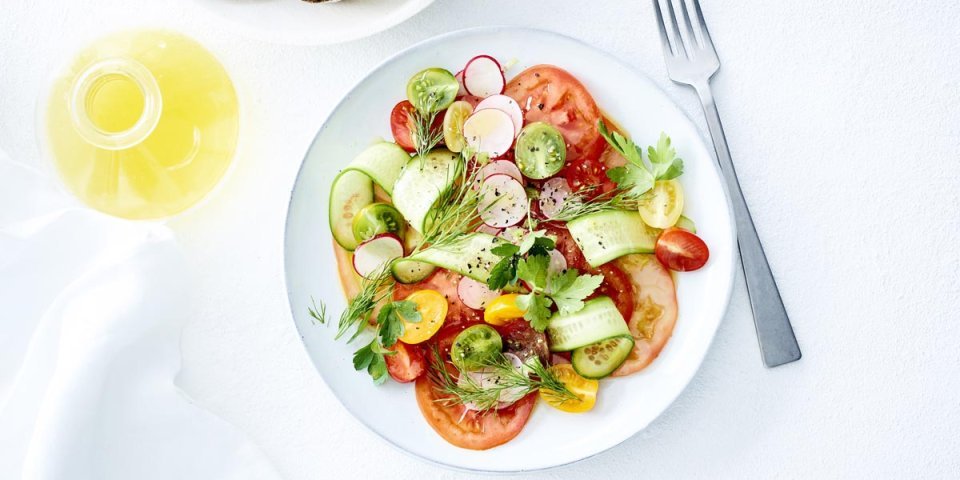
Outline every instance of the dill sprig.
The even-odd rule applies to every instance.
[[[395,284],[393,278],[391,269],[392,263],[388,262],[368,279],[362,280],[360,292],[350,300],[347,307],[341,315],[339,321],[338,332],[335,338],[339,339],[352,328],[355,330],[349,341],[357,337],[364,329],[366,320],[374,309],[384,300],[392,296]]]
[[[414,143],[416,155],[420,156],[424,156],[437,146],[443,138],[443,132],[442,128],[433,128],[438,114],[429,104],[427,109],[430,113],[424,113],[417,109],[414,109],[408,113],[413,127],[411,134],[411,138]],[[427,99],[426,101],[435,103],[438,100],[432,99]]]
[[[308,307],[308,311],[309,315],[313,318],[314,322],[322,325],[326,324],[327,320],[327,315],[326,304],[322,300],[318,308],[315,300],[311,295],[311,307]]]
[[[534,357],[521,368],[516,368],[505,355],[501,354],[477,366],[481,369],[498,378],[493,384],[481,386],[474,378],[468,375],[461,375],[462,383],[451,374],[447,364],[442,358],[438,348],[434,346],[431,362],[427,374],[434,387],[443,396],[437,400],[448,406],[469,404],[482,413],[496,409],[501,397],[505,392],[516,392],[523,396],[541,389],[547,392],[553,402],[561,403],[580,398],[571,391],[546,367],[541,363],[538,357]]]
[[[611,210],[636,210],[643,196],[636,196],[623,189],[617,189],[599,194],[595,194],[598,187],[594,186],[589,186],[569,195],[563,202],[559,210],[550,216],[549,220],[565,222],[573,220],[581,216]]]
[[[475,230],[481,222],[480,196],[481,192],[477,187],[482,159],[478,159],[472,152],[465,150],[456,163],[454,175],[456,179],[451,187],[442,193],[429,213],[425,222],[427,226],[422,234],[422,240],[414,249],[411,255],[431,247],[444,247],[463,239],[463,235]],[[491,204],[488,208],[494,208]]]

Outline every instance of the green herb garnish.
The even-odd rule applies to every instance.
[[[625,191],[627,195],[637,198],[653,188],[654,184],[657,180],[667,180],[675,178],[681,175],[683,171],[683,161],[676,156],[676,150],[672,148],[670,138],[661,133],[657,146],[648,148],[648,156],[649,164],[643,160],[643,150],[631,140],[625,137],[618,132],[610,132],[601,119],[598,124],[600,133],[612,147],[628,161],[626,165],[608,170],[606,175],[617,184],[619,188]]]

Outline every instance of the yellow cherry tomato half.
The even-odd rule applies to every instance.
[[[419,344],[431,338],[440,329],[444,322],[448,311],[448,302],[442,294],[434,290],[419,290],[409,295],[405,300],[413,302],[417,305],[417,309],[422,319],[418,322],[411,322],[399,315],[404,324],[404,333],[398,339],[407,344]]]
[[[556,392],[548,389],[539,389],[539,395],[546,403],[555,408],[568,413],[581,413],[589,411],[595,406],[599,385],[599,381],[581,377],[570,364],[552,365],[549,369],[566,387],[571,392],[578,398],[572,399],[560,395]]]
[[[489,324],[496,326],[504,325],[515,319],[523,317],[525,310],[520,309],[517,305],[518,294],[505,294],[496,298],[487,305],[484,312],[484,321]]]
[[[674,226],[680,217],[684,206],[684,195],[682,185],[676,180],[663,180],[655,182],[653,189],[646,193],[639,204],[639,212],[643,221],[651,227],[663,229]]]
[[[466,146],[466,139],[463,133],[463,126],[465,121],[473,112],[473,108],[471,104],[465,101],[456,101],[448,107],[444,115],[443,122],[443,130],[444,142],[446,146],[451,152],[458,153],[462,151]]]

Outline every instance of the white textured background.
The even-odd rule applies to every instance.
[[[601,473],[614,478],[801,478],[957,478],[960,473],[960,58],[960,3],[953,1],[705,1],[703,7],[724,64],[714,87],[741,180],[804,352],[803,361],[770,371],[761,366],[745,290],[739,276],[728,315],[699,374],[673,407],[644,432],[608,453],[566,469],[540,474],[540,478],[592,477]],[[287,478],[460,478],[460,474],[436,469],[393,450],[349,417],[312,369],[289,317],[282,281],[282,229],[289,188],[311,137],[341,94],[386,56],[432,35],[472,25],[517,24],[562,31],[610,51],[647,73],[703,127],[694,94],[667,81],[649,1],[490,1],[440,0],[409,22],[366,40],[331,47],[288,47],[249,40],[189,2],[133,0],[0,0],[0,147],[23,162],[39,162],[33,109],[51,72],[88,39],[113,30],[143,25],[174,27],[203,41],[230,69],[244,101],[245,134],[235,170],[207,205],[171,222],[195,268],[200,306],[184,331],[182,386],[201,404],[250,434]]]

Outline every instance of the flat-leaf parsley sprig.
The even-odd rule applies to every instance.
[[[422,318],[415,303],[411,301],[395,301],[386,304],[382,307],[377,317],[377,333],[368,344],[362,347],[354,353],[353,360],[354,368],[359,371],[366,370],[376,384],[382,384],[386,379],[387,373],[385,357],[397,353],[389,349],[395,345],[404,332],[404,321],[415,323],[420,322]]]
[[[618,132],[610,132],[604,122],[600,119],[598,126],[600,132],[607,142],[611,146],[629,162],[625,165],[607,170],[607,176],[629,195],[633,197],[639,197],[653,188],[655,182],[659,180],[669,180],[680,176],[683,171],[683,161],[676,156],[676,151],[671,145],[670,139],[665,133],[661,133],[656,147],[648,147],[647,163],[643,160],[643,150],[631,140]]]
[[[525,283],[531,292],[517,297],[517,306],[525,311],[524,317],[534,329],[541,332],[545,330],[552,315],[551,307],[555,305],[561,315],[574,313],[584,308],[584,300],[592,294],[603,282],[603,275],[580,274],[576,268],[569,268],[558,272],[549,270],[549,257],[545,255],[531,255],[519,261],[517,267],[517,277]]]

